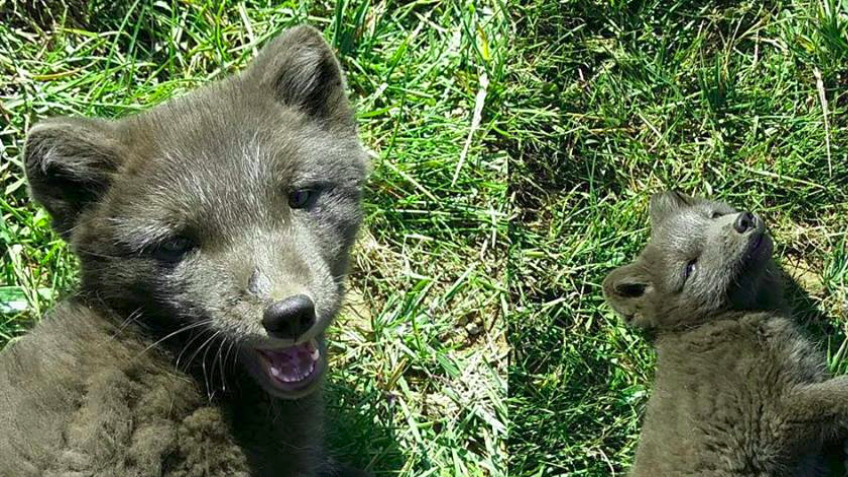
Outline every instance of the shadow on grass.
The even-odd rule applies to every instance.
[[[397,475],[403,466],[404,460],[396,439],[391,416],[386,416],[386,409],[392,410],[390,403],[382,403],[383,396],[378,395],[379,391],[375,390],[369,386],[354,386],[332,377],[326,388],[327,416],[326,425],[330,455],[340,463],[358,469],[364,469],[378,476]],[[372,390],[367,393],[362,393],[354,388]]]
[[[786,271],[782,269],[782,275],[784,290],[784,297],[792,313],[793,318],[809,333],[814,340],[819,341],[830,336],[832,338],[834,333],[840,333],[840,330],[834,326],[830,319],[820,308],[817,303],[803,287]]]

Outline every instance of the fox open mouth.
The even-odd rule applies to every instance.
[[[322,372],[321,353],[315,338],[304,343],[286,348],[271,350],[258,350],[263,367],[271,383],[282,391],[300,391],[310,386]]]
[[[752,252],[753,252],[757,251],[762,243],[765,236],[765,234],[763,233],[759,233],[753,240],[750,244],[748,249]]]
[[[747,247],[747,251],[749,255],[755,255],[760,253],[770,246],[770,239],[767,232],[764,230],[757,232],[749,241]]]
[[[747,244],[744,249],[741,261],[747,269],[753,267],[757,269],[771,257],[772,249],[772,243],[768,233],[763,229],[750,237]]]

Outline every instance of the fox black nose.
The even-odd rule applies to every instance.
[[[741,234],[746,232],[751,229],[755,227],[755,218],[753,214],[747,211],[739,214],[736,219],[733,225],[734,229]]]
[[[312,327],[316,321],[314,304],[311,298],[303,294],[299,294],[274,303],[268,306],[263,313],[262,323],[268,334],[276,338],[287,339],[296,339]]]

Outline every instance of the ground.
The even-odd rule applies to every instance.
[[[0,0],[0,182],[4,192],[0,198],[0,345],[22,336],[56,300],[73,291],[78,266],[64,243],[50,230],[47,214],[29,201],[19,158],[26,131],[41,118],[58,115],[120,117],[144,109],[242,68],[269,36],[289,26],[307,22],[321,29],[339,54],[357,110],[362,140],[372,154],[373,170],[365,198],[366,224],[354,253],[349,305],[332,331],[333,370],[329,384],[333,453],[381,476],[505,476],[506,395],[505,284],[507,240],[507,155],[498,148],[505,122],[502,93],[510,22],[500,2],[435,2],[225,1],[123,1],[39,0],[7,3]]]
[[[628,330],[604,303],[599,283],[610,270],[634,258],[648,237],[647,205],[651,193],[670,188],[723,200],[764,215],[777,241],[776,257],[802,288],[791,299],[836,373],[847,371],[845,328],[848,316],[848,221],[848,3],[829,1],[647,1],[533,0],[511,10],[517,39],[510,49],[507,97],[514,115],[504,147],[510,155],[510,194],[514,217],[510,223],[509,288],[514,312],[509,316],[508,339],[511,349],[509,380],[509,470],[512,477],[554,475],[601,476],[624,475],[632,459],[653,370],[653,351],[642,337]]]

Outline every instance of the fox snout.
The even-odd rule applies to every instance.
[[[257,309],[261,314],[261,326],[269,337],[284,340],[296,341],[309,332],[319,321],[318,306],[313,298],[315,290],[311,290],[311,278],[305,278],[311,274],[303,273],[299,276],[291,274],[276,274],[271,278],[256,267],[246,282],[246,293],[253,297],[261,308]]]
[[[736,219],[733,224],[733,227],[736,232],[743,234],[749,230],[755,227],[755,223],[759,220],[750,212],[745,211],[738,214]]]
[[[317,320],[314,301],[309,295],[298,293],[270,302],[263,311],[262,324],[268,335],[274,338],[296,340],[316,324]],[[263,273],[256,268],[248,280],[247,289],[250,294],[262,298],[271,298],[272,286],[271,280]]]
[[[733,222],[732,227],[735,232],[747,239],[750,245],[758,246],[762,241],[766,231],[764,221],[758,216],[748,211],[744,211],[737,214]]]
[[[748,211],[744,211],[737,214],[733,220],[730,233],[737,237],[732,241],[739,243],[738,248],[739,251],[736,259],[742,263],[744,267],[751,267],[758,268],[756,263],[769,257],[771,252],[771,244],[766,229],[764,221],[758,216]]]
[[[753,232],[763,232],[765,228],[763,220],[753,213],[746,211],[744,211],[739,213],[733,223],[733,228],[737,233],[742,234]]]
[[[315,304],[309,296],[302,294],[298,294],[273,303],[266,307],[263,314],[262,324],[269,335],[275,338],[297,340],[316,324]]]
[[[765,222],[757,215],[749,211],[744,211],[736,213],[728,214],[720,218],[711,225],[709,235],[717,234],[719,236],[723,237],[724,243],[723,247],[727,247],[730,243],[743,244],[760,240],[766,231]]]

